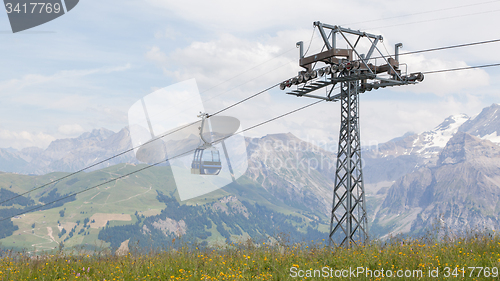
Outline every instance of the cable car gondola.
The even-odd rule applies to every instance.
[[[204,113],[198,116],[202,118],[202,122],[200,128],[200,137],[203,142],[203,145],[195,149],[193,160],[191,166],[191,174],[210,175],[218,175],[222,168],[222,164],[220,158],[220,154],[216,147],[212,146],[211,142],[205,140],[203,133],[205,124],[208,114]]]
[[[218,150],[214,147],[207,148],[197,148],[194,153],[193,161],[191,167],[191,174],[212,175],[218,175],[222,168],[222,165],[220,159],[220,154]]]

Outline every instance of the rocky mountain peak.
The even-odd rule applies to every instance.
[[[391,157],[395,157],[407,155],[416,155],[420,157],[428,159],[433,158],[437,158],[438,154],[463,123],[470,119],[466,114],[458,114],[449,116],[441,123],[432,130],[417,134],[409,132],[403,136],[392,140],[378,146],[378,150],[369,152],[368,156],[373,158],[376,157],[382,158]]]
[[[483,109],[476,117],[469,120],[459,127],[459,131],[468,133],[472,135],[480,137],[480,138],[489,140],[496,143],[500,143],[500,134],[499,136],[500,128],[500,105],[496,104],[492,104],[492,105]]]
[[[285,143],[292,141],[302,142],[302,140],[298,139],[296,136],[289,132],[290,133],[286,133],[270,134],[266,135],[260,138],[259,140],[264,141],[282,142]]]
[[[457,132],[447,143],[440,154],[436,165],[429,165],[423,166],[397,179],[389,189],[373,224],[377,226],[384,226],[392,223],[395,232],[423,233],[432,227],[432,219],[439,217],[443,225],[454,231],[466,229],[480,229],[484,228],[498,229],[500,225],[497,203],[500,199],[500,146],[488,141],[464,132]]]
[[[78,139],[94,139],[100,141],[102,141],[115,134],[113,131],[103,128],[99,128],[101,129],[94,129],[90,132],[83,133],[83,134],[78,137]]]
[[[461,113],[463,114],[452,115],[448,117],[432,131],[456,131],[458,128],[460,126],[465,122],[471,118],[467,115],[468,114]]]
[[[483,140],[464,132],[457,132],[448,142],[444,149],[442,151],[439,156],[438,165],[457,164],[466,161],[477,160],[482,157],[494,158],[500,155],[500,147],[489,141]]]
[[[447,117],[444,121],[433,129],[433,130],[422,133],[419,138],[423,146],[420,150],[422,151],[428,148],[435,147],[439,148],[443,148],[452,137],[458,130],[461,125],[469,120],[469,116],[465,114],[459,114]]]
[[[331,204],[329,198],[332,191],[332,183],[335,173],[336,158],[334,154],[306,141],[301,140],[290,133],[285,134],[272,134],[259,138],[247,138],[248,168],[246,176],[262,185],[262,187],[282,202],[295,202],[298,208],[321,210],[321,215],[329,215]]]

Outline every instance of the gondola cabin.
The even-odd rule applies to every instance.
[[[220,159],[220,155],[218,150],[213,147],[208,148],[197,148],[194,153],[191,171],[191,174],[212,175],[218,175],[221,170],[222,166]]]

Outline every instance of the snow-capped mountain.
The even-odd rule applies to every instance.
[[[458,131],[467,133],[485,140],[489,140],[500,145],[500,105],[496,104],[492,105],[483,109],[481,113],[471,119],[465,114],[459,114],[450,116],[433,129],[419,134],[412,133],[408,133],[403,136],[379,145],[374,149],[370,149],[363,152],[363,156],[365,160],[364,173],[365,171],[365,178],[368,182],[375,183],[383,181],[393,181],[406,174],[410,173],[423,166],[436,165],[440,153],[447,143]]]
[[[431,228],[438,218],[442,226],[455,231],[477,230],[486,228],[494,230],[500,228],[498,203],[500,199],[500,146],[463,132],[458,132],[449,141],[440,154],[436,166],[424,166],[398,179],[388,190],[384,201],[373,216],[373,224],[379,235],[390,233],[403,233],[422,234]]]
[[[409,134],[380,145],[378,151],[367,151],[364,155],[366,161],[364,168],[365,178],[369,182],[368,187],[377,186],[374,191],[367,190],[367,202],[372,201],[371,214],[372,231],[379,235],[401,233],[421,233],[435,223],[438,216],[442,226],[456,230],[487,228],[499,229],[500,225],[498,209],[496,203],[500,197],[500,137],[498,137],[500,130],[500,105],[493,104],[471,119],[464,114],[450,116],[433,130],[418,134]]]
[[[378,145],[375,149],[370,149],[363,152],[363,157],[365,161],[364,169],[365,179],[367,182],[374,183],[385,181],[393,181],[404,175],[412,172],[419,167],[424,165],[435,164],[438,159],[438,155],[452,136],[457,132],[462,125],[470,119],[466,114],[451,115],[433,129],[419,134],[413,133],[407,133],[403,136]]]
[[[445,147],[448,142],[463,124],[470,119],[466,114],[459,114],[457,115],[452,115],[447,118],[433,130],[425,132],[419,135],[419,138],[416,139],[413,144],[414,149],[416,149],[416,153],[423,154],[435,154],[439,153],[441,149]]]
[[[500,110],[500,105],[494,103],[492,106],[485,108],[474,118],[469,120],[462,125],[459,129],[459,131],[465,132],[483,139],[489,140],[495,143],[500,143]]]
[[[451,138],[465,122],[471,119],[465,114],[459,114],[450,116],[432,130],[421,133],[420,134],[408,133],[402,137],[395,139],[383,144],[379,145],[378,151],[374,151],[376,157],[383,158],[387,157],[405,155],[418,155],[425,158],[429,158],[437,155]]]

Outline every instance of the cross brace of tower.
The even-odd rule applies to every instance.
[[[423,81],[423,74],[419,72],[408,74],[406,65],[399,63],[399,50],[401,43],[396,44],[394,57],[382,54],[376,44],[384,40],[382,36],[318,22],[314,22],[314,27],[317,27],[323,41],[323,47],[322,52],[305,57],[303,51],[303,42],[296,43],[300,50],[299,65],[305,69],[296,76],[284,81],[280,85],[280,89],[296,88],[286,93],[300,97],[305,97],[321,99],[328,101],[340,101],[341,109],[341,117],[333,200],[330,225],[329,244],[333,246],[351,247],[368,241],[368,225],[364,185],[362,169],[359,115],[359,94],[374,89],[412,84]],[[348,44],[348,48],[344,49],[337,47],[337,36]],[[326,87],[325,96],[310,93]],[[338,83],[340,89],[339,93],[333,93]],[[373,58],[373,53],[378,53],[377,58]],[[361,40],[365,40],[364,44],[360,44]]]

